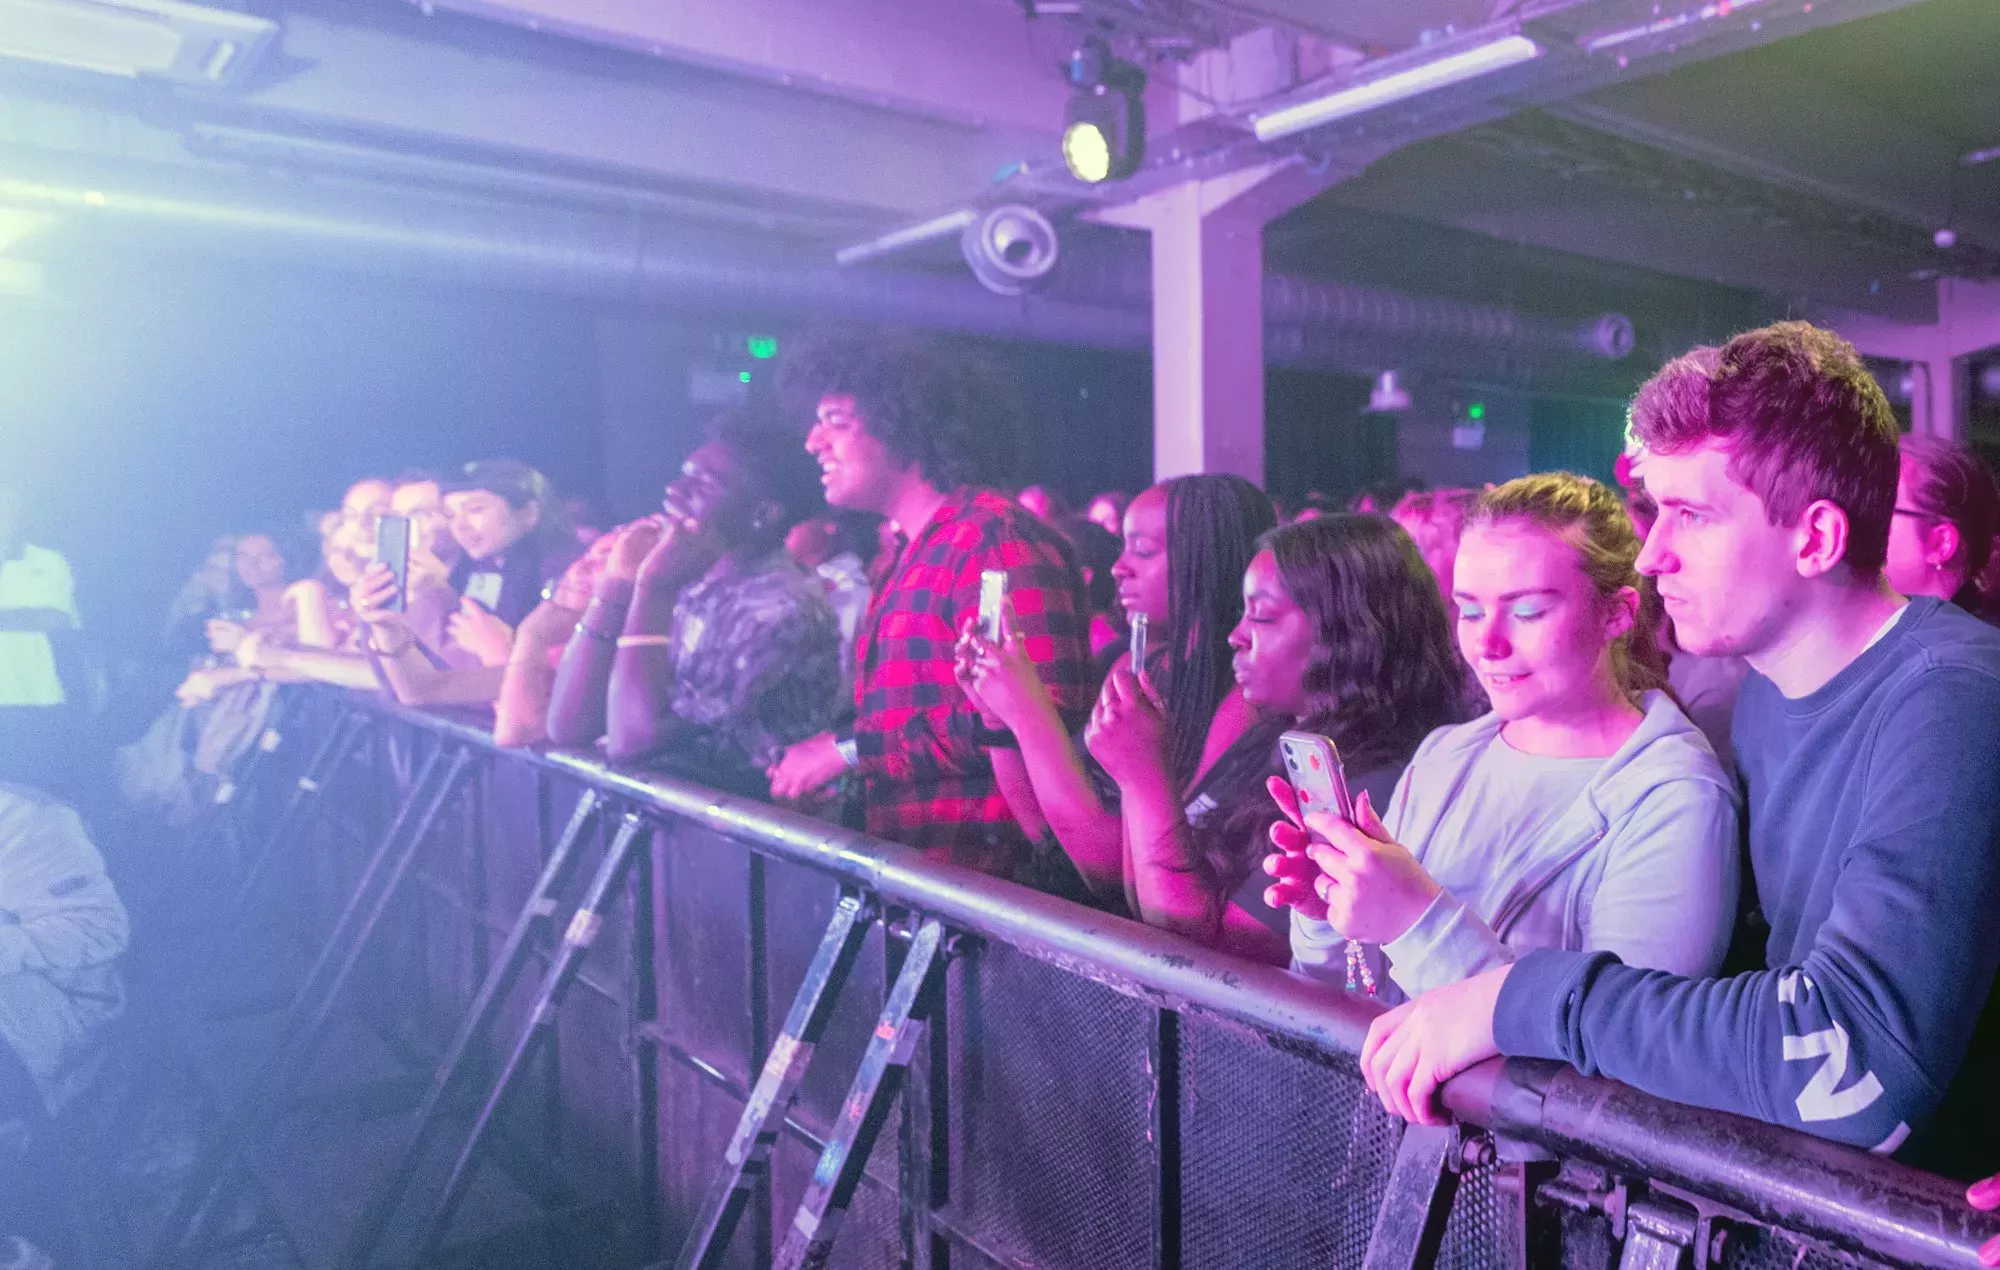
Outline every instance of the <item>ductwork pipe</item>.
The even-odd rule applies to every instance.
[[[1268,350],[1291,348],[1310,361],[1313,348],[1332,335],[1391,339],[1404,344],[1507,350],[1521,354],[1620,360],[1632,353],[1636,335],[1628,317],[1609,312],[1581,324],[1570,324],[1493,305],[1421,296],[1354,284],[1280,274],[1267,274],[1262,288]],[[1073,299],[1084,295],[1125,305],[1147,305],[1150,295],[1150,254],[1145,248],[1121,249],[1099,239],[1088,250],[1068,249],[1052,293]]]
[[[358,267],[631,301],[672,301],[916,326],[1005,339],[1132,351],[1149,351],[1151,321],[1145,263],[1107,262],[1076,271],[1059,291],[1010,297],[994,296],[967,276],[823,267],[693,238],[688,231],[659,219],[460,199],[344,183],[187,182],[165,171],[138,181],[127,170],[100,181],[0,177],[0,205],[56,213],[72,225],[115,224],[126,238],[163,230],[178,244],[204,236],[220,251],[312,258]],[[1630,350],[1630,322],[1610,314],[1583,332],[1500,308],[1275,276],[1266,281],[1267,361],[1284,366],[1369,373],[1390,361],[1409,366],[1436,360],[1465,371],[1541,358],[1616,357]]]

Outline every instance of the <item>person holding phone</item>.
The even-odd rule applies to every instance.
[[[1292,908],[1291,944],[1296,968],[1357,987],[1413,997],[1504,963],[1527,948],[1608,949],[1630,964],[1688,974],[1710,973],[1723,962],[1737,908],[1737,795],[1710,747],[1633,650],[1652,636],[1640,622],[1639,541],[1617,496],[1593,480],[1558,472],[1521,478],[1482,495],[1472,510],[1454,563],[1459,646],[1493,705],[1491,714],[1427,737],[1386,804],[1377,792],[1357,792],[1353,823],[1322,811],[1299,816],[1289,785],[1273,788],[1288,819],[1273,827],[1270,902]]]
[[[1405,534],[1383,518],[1336,516],[1274,529],[1260,538],[1241,580],[1241,617],[1229,636],[1233,684],[1253,722],[1192,788],[1177,785],[1171,763],[1183,739],[1172,720],[1172,703],[1144,676],[1121,664],[1108,680],[1085,734],[1090,751],[1117,784],[1130,911],[1142,921],[1255,960],[1286,961],[1286,915],[1264,903],[1265,879],[1258,871],[1269,826],[1277,818],[1264,786],[1282,768],[1276,742],[1286,729],[1305,729],[1333,739],[1346,759],[1352,788],[1388,790],[1424,734],[1461,716],[1461,682],[1436,584]]]
[[[1019,430],[1005,386],[978,364],[923,336],[839,330],[812,341],[786,366],[787,389],[816,404],[805,448],[819,462],[826,499],[834,507],[883,515],[904,535],[878,589],[856,649],[855,722],[792,745],[768,772],[775,799],[805,798],[850,774],[860,786],[866,830],[945,860],[1004,876],[1014,875],[1026,859],[1030,842],[996,783],[977,713],[954,680],[954,642],[976,611],[983,571],[1002,570],[1030,659],[1060,709],[1080,715],[1089,702],[1087,621],[1074,554],[1055,531],[983,483],[1005,474]]]
[[[1109,570],[1128,621],[1147,630],[1148,660],[1175,738],[1169,763],[1175,784],[1193,800],[1227,757],[1232,771],[1246,763],[1262,772],[1276,734],[1256,727],[1258,713],[1246,703],[1232,673],[1229,634],[1243,617],[1242,577],[1260,538],[1277,524],[1270,498],[1248,481],[1232,475],[1196,475],[1165,481],[1141,493],[1126,509],[1122,551]],[[1072,732],[1037,675],[1018,636],[996,643],[968,630],[958,646],[955,676],[989,730],[1010,732],[1016,744],[989,749],[997,779],[1015,815],[1039,844],[1025,881],[1068,898],[1132,912],[1118,786],[1087,754],[1080,729]],[[1096,675],[1100,686],[1123,653],[1115,650]],[[1234,753],[1253,729],[1259,734]]]

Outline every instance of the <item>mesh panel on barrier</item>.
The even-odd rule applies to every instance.
[[[1151,1265],[1154,1152],[1147,1138],[1152,1083],[1144,1062],[1154,1014],[1147,1006],[997,945],[971,950],[951,968],[950,1095],[953,1107],[952,1220],[996,1255],[1030,1266],[1083,1267],[1100,1270]]]
[[[1496,1168],[1489,1164],[1467,1170],[1461,1177],[1447,1225],[1437,1264],[1440,1270],[1484,1270],[1504,1262],[1502,1198],[1495,1186]]]
[[[654,942],[657,1026],[675,1044],[746,1088],[752,1078],[754,1057],[750,1055],[750,977],[748,961],[748,854],[698,827],[678,825],[656,836],[654,860]]]
[[[1250,1032],[1195,1018],[1182,1019],[1183,1239],[1185,1264],[1191,1268],[1308,1266],[1336,1270],[1361,1267],[1401,1132],[1348,1067],[1335,1068],[1276,1048]]]

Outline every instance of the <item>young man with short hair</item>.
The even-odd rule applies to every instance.
[[[996,785],[986,748],[1011,739],[984,731],[954,677],[954,648],[961,631],[978,613],[983,572],[1004,571],[1015,623],[1059,709],[1081,718],[1091,690],[1082,587],[1070,549],[1058,534],[1012,501],[982,486],[1012,459],[1012,419],[1001,406],[1004,397],[971,368],[917,337],[843,333],[823,338],[788,366],[787,381],[817,405],[806,448],[820,463],[827,500],[833,507],[881,514],[900,527],[907,543],[875,595],[854,655],[857,717],[848,731],[824,734],[792,747],[770,771],[774,798],[798,798],[833,782],[851,768],[861,778],[867,832],[1005,877],[1024,861],[1027,841]]]
[[[1886,400],[1851,348],[1830,333],[1791,321],[1739,336],[1722,349],[1705,398],[1695,408],[1638,419],[1642,477],[1661,509],[1638,566],[1657,581],[1681,647],[1699,656],[1743,655],[1752,666],[1732,727],[1737,760],[1746,785],[1750,854],[1762,910],[1770,925],[1763,970],[1712,981],[1628,968],[1608,954],[1546,950],[1408,1003],[1377,1020],[1363,1049],[1362,1073],[1390,1109],[1414,1120],[1441,1120],[1432,1096],[1438,1083],[1494,1053],[1561,1060],[1675,1101],[1747,1115],[1969,1177],[1996,1122],[1993,1099],[1972,1076],[1989,1050],[1982,1020],[2000,957],[2000,634],[1938,599],[1903,600],[1881,577],[1898,476],[1897,429]]]

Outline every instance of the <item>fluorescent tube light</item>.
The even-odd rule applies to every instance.
[[[11,58],[69,69],[128,78],[154,76],[210,86],[226,85],[240,79],[258,55],[276,39],[276,23],[242,14],[168,0],[0,0],[0,59]]]
[[[1345,87],[1323,97],[1275,110],[1254,120],[1254,131],[1260,141],[1274,140],[1520,64],[1538,57],[1542,51],[1530,38],[1515,34]]]

